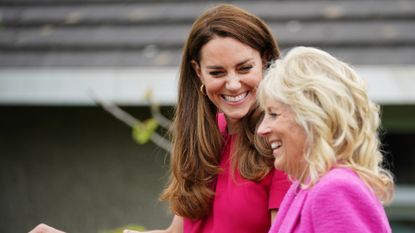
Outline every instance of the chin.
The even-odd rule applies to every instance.
[[[228,104],[220,106],[219,107],[224,113],[224,114],[230,118],[236,119],[240,119],[246,116],[251,109],[255,106],[254,103],[248,102],[244,102],[244,103],[239,105],[234,105]]]
[[[228,118],[237,119],[241,119],[246,116],[249,111],[249,109],[245,110],[231,111],[225,111],[224,113]]]
[[[225,114],[227,118],[228,119],[237,122],[235,121],[239,121],[247,114],[238,114],[240,115],[233,114],[229,114],[228,116],[225,112]]]

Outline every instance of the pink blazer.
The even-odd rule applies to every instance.
[[[269,232],[274,233],[305,232],[309,233],[342,232],[371,232],[375,233],[392,232],[383,207],[373,192],[354,172],[349,169],[343,168],[334,168],[321,178],[317,184],[311,188],[307,189],[301,189],[296,181],[287,193],[282,203],[276,219]]]

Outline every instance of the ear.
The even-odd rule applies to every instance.
[[[196,74],[199,78],[199,79],[203,79],[200,77],[202,77],[201,74],[201,68],[199,64],[199,63],[194,60],[193,61],[192,59],[191,64]]]

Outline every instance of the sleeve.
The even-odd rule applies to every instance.
[[[355,182],[341,181],[337,180],[318,187],[314,187],[308,198],[310,203],[310,207],[308,219],[310,220],[309,224],[314,230],[314,232],[319,232],[323,233],[328,232],[371,232],[375,233],[382,232],[389,232],[387,220],[384,215],[383,207],[378,202],[375,196],[364,186],[363,182]]]
[[[285,173],[280,170],[274,169],[273,174],[272,181],[270,186],[268,208],[271,209],[276,209],[280,208],[281,203],[284,198],[284,197],[291,185],[292,184],[288,177]]]

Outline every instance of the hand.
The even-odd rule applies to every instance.
[[[28,233],[65,233],[65,232],[58,230],[45,224],[42,223],[38,225],[33,229]]]

